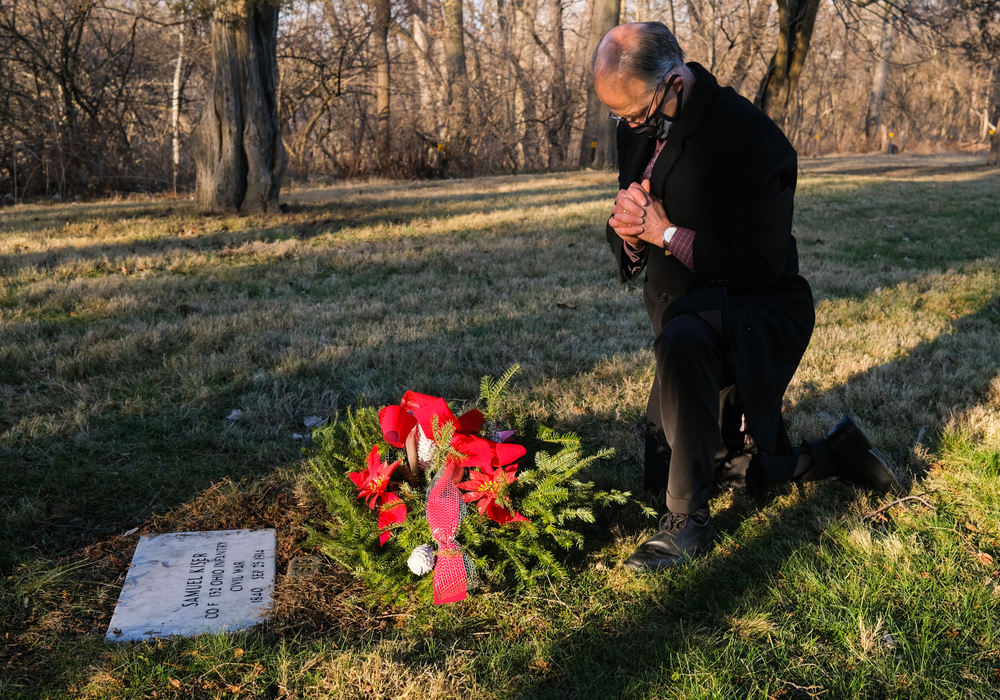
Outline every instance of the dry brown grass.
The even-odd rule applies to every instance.
[[[464,609],[478,628],[446,610],[388,610],[367,604],[345,572],[279,582],[273,622],[257,635],[111,648],[99,641],[138,532],[277,526],[280,570],[298,550],[304,520],[320,516],[299,481],[304,416],[332,416],[360,399],[387,404],[409,387],[463,401],[475,395],[479,377],[521,363],[513,393],[535,420],[580,432],[590,447],[614,446],[618,454],[595,475],[607,483],[631,488],[639,479],[639,447],[634,435],[652,375],[650,332],[637,290],[615,282],[601,227],[615,185],[605,172],[424,183],[355,183],[289,192],[287,214],[241,219],[195,215],[186,203],[133,201],[21,206],[0,210],[0,450],[5,482],[0,523],[7,541],[0,694],[106,697],[165,695],[343,697],[527,697],[579,691],[588,682],[606,695],[723,694],[736,687],[766,696],[799,687],[853,693],[852,673],[891,695],[961,696],[960,685],[990,692],[993,634],[982,623],[984,611],[1000,611],[1000,586],[980,553],[1000,554],[999,490],[990,460],[1000,451],[1000,175],[946,157],[804,161],[796,223],[803,268],[816,290],[818,323],[812,344],[786,397],[793,437],[826,431],[845,411],[857,414],[879,444],[912,473],[932,509],[906,502],[886,509],[888,534],[875,533],[863,517],[881,504],[867,494],[818,483],[759,504],[731,491],[712,503],[727,531],[713,556],[668,580],[628,575],[617,567],[646,525],[626,514],[574,584],[535,599],[514,601],[488,594]],[[962,624],[984,639],[946,636]],[[636,646],[635,636],[664,640],[659,647]],[[636,665],[643,655],[655,668],[651,676]],[[894,585],[913,599],[896,601]]]

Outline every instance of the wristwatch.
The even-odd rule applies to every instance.
[[[664,230],[663,235],[663,244],[665,249],[669,249],[669,245],[673,237],[676,233],[679,227],[671,225]]]

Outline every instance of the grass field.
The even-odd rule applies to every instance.
[[[512,394],[536,421],[582,434],[588,449],[616,448],[594,476],[618,488],[638,488],[641,455],[635,434],[652,375],[651,334],[637,287],[618,284],[602,234],[615,187],[611,172],[594,172],[419,183],[352,183],[287,192],[285,214],[240,219],[197,215],[188,202],[134,200],[0,208],[0,558],[0,697],[481,697],[1000,698],[1000,175],[962,157],[812,159],[802,163],[795,227],[803,271],[816,294],[817,324],[811,345],[785,399],[792,439],[817,436],[850,411],[913,480],[912,499],[894,503],[833,481],[775,490],[760,500],[732,490],[711,503],[723,535],[713,554],[665,576],[635,575],[618,566],[654,525],[630,508],[605,516],[606,537],[594,543],[568,583],[517,597],[495,590],[437,610],[426,601],[390,608],[368,602],[349,575],[330,564],[321,577],[290,581],[281,576],[290,556],[300,552],[304,521],[321,516],[304,479],[305,416],[332,417],[361,400],[381,406],[410,388],[460,401],[476,397],[479,378],[521,363]],[[264,628],[244,634],[118,645],[102,640],[138,536],[155,532],[259,526],[278,527],[278,586],[274,618]]]

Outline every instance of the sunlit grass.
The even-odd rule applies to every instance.
[[[664,576],[635,576],[618,566],[652,525],[632,511],[616,514],[570,583],[519,599],[494,591],[439,610],[421,601],[404,610],[366,606],[336,569],[307,590],[279,580],[277,619],[262,632],[119,646],[101,641],[136,538],[123,532],[277,525],[282,569],[315,505],[299,479],[304,416],[332,416],[360,400],[388,404],[409,388],[466,401],[477,394],[479,377],[522,364],[512,392],[535,420],[581,433],[588,447],[617,449],[595,475],[605,483],[635,489],[642,459],[635,434],[652,376],[649,326],[637,288],[616,282],[601,227],[616,187],[606,172],[417,183],[354,183],[289,192],[285,214],[240,219],[197,215],[186,202],[129,201],[21,206],[0,210],[0,523],[6,579],[0,599],[0,695],[38,697],[260,696],[337,697],[855,697],[987,697],[1000,694],[1000,573],[1000,456],[1000,174],[968,167],[939,171],[912,160],[892,178],[843,162],[805,161],[795,223],[803,270],[817,294],[817,331],[785,399],[793,440],[819,435],[847,411],[858,416],[875,439],[915,479],[914,500],[893,504],[838,483],[815,483],[752,501],[741,491],[723,493],[712,504],[723,535],[712,555]]]

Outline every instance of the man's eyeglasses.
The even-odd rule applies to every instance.
[[[664,76],[662,83],[666,80],[666,87],[654,110],[653,104],[656,100],[656,96],[658,91],[658,86],[652,97],[650,104],[645,111],[641,122],[636,118],[620,116],[613,113],[609,113],[610,118],[619,123],[624,122],[637,133],[641,134],[651,130],[655,132],[655,125],[650,123],[654,115],[660,112],[673,84],[678,77],[678,73],[668,76]]]

